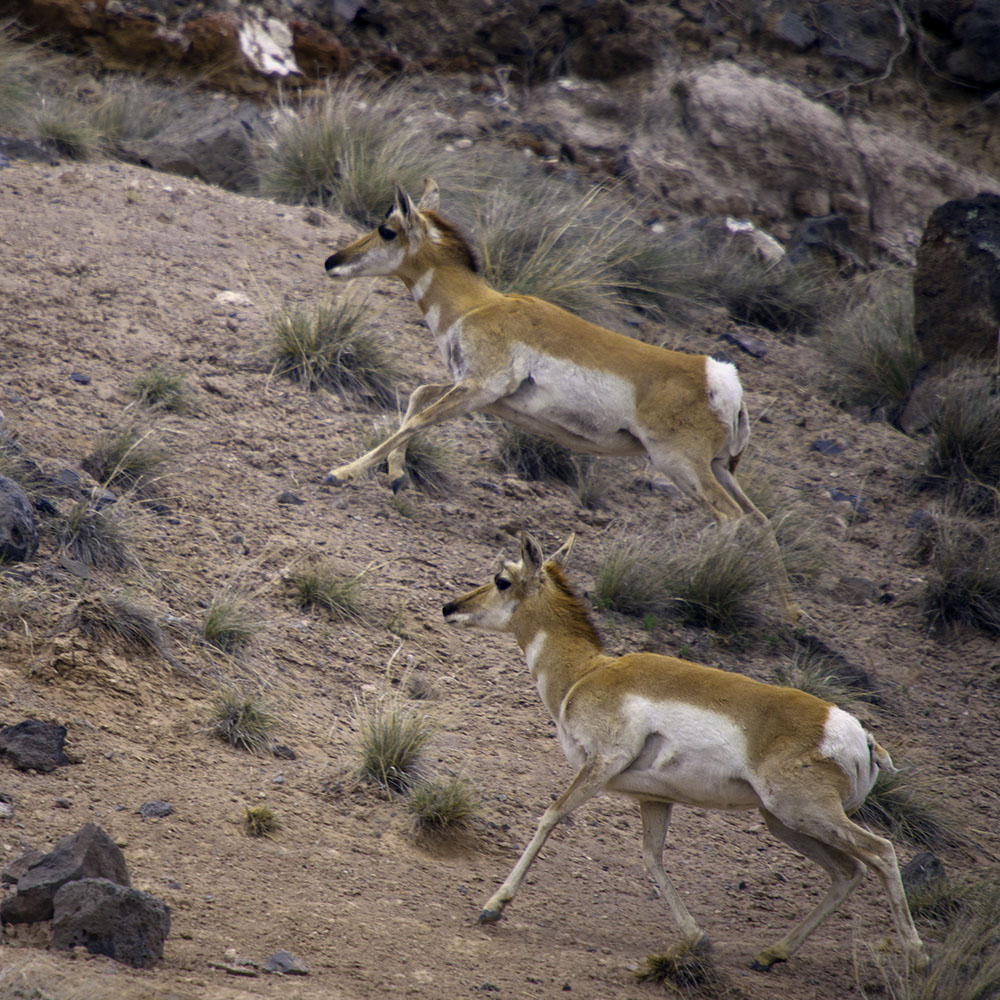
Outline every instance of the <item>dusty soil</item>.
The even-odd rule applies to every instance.
[[[120,164],[50,165],[19,161],[0,172],[0,399],[7,427],[48,474],[76,469],[103,432],[140,417],[171,458],[153,506],[123,497],[136,566],[78,577],[60,563],[47,536],[34,562],[0,572],[0,599],[24,598],[25,611],[0,629],[0,724],[36,717],[65,723],[78,763],[47,774],[23,773],[0,761],[0,788],[17,804],[13,818],[0,821],[2,863],[95,821],[122,845],[135,885],[169,902],[174,923],[162,965],[140,973],[101,958],[44,951],[45,930],[12,929],[0,946],[0,996],[17,996],[18,983],[52,997],[369,999],[386,995],[615,998],[659,996],[660,988],[634,983],[633,968],[677,938],[642,866],[637,811],[626,800],[604,797],[587,805],[553,835],[523,891],[497,926],[477,926],[478,910],[512,864],[543,808],[571,777],[512,638],[446,630],[439,617],[441,601],[485,579],[497,550],[514,547],[504,525],[528,526],[551,548],[577,531],[574,579],[587,590],[604,548],[624,530],[662,534],[677,520],[698,529],[705,515],[650,485],[641,464],[614,464],[606,511],[588,512],[561,486],[521,482],[490,464],[494,434],[482,421],[465,421],[446,432],[455,449],[454,486],[443,499],[412,492],[395,502],[382,476],[336,492],[320,486],[325,471],[359,452],[358,436],[377,414],[358,402],[304,389],[269,375],[268,314],[281,301],[309,304],[332,291],[321,262],[351,231],[336,217],[311,225],[304,212]],[[828,362],[813,345],[758,332],[771,348],[765,358],[738,357],[754,423],[753,459],[792,501],[809,505],[828,540],[828,569],[799,599],[808,614],[804,630],[877,678],[885,697],[865,718],[899,763],[941,778],[977,846],[943,855],[953,872],[997,862],[1000,759],[996,643],[974,633],[929,634],[917,609],[924,569],[912,560],[907,517],[926,501],[909,487],[923,444],[830,406]],[[871,878],[789,963],[763,976],[746,964],[826,890],[821,873],[772,840],[756,816],[679,809],[667,842],[667,866],[713,942],[725,997],[831,1000],[879,987],[871,954],[888,932],[887,907]],[[473,839],[447,848],[414,841],[403,806],[343,780],[353,747],[355,698],[375,699],[417,679],[430,691],[425,706],[439,724],[426,764],[434,773],[466,775],[482,793],[483,822]],[[687,647],[701,661],[767,678],[792,655],[777,623],[732,637],[662,621],[653,634],[620,616],[598,619],[611,649]],[[224,678],[260,686],[283,708],[281,740],[296,749],[296,761],[254,756],[229,748],[207,732],[211,698]],[[84,594],[120,594],[155,608],[167,626],[174,664],[97,645],[66,623],[73,605]],[[314,555],[364,575],[367,619],[346,624],[295,608],[287,581],[289,570]],[[400,285],[362,281],[408,375],[403,390],[444,376],[425,329]],[[228,587],[244,591],[257,607],[262,630],[246,653],[224,658],[195,641],[206,602]],[[186,373],[193,393],[186,412],[144,415],[129,390],[133,379],[154,365]],[[310,966],[308,978],[235,978],[216,968],[228,949],[258,961],[286,948]],[[669,344],[696,350],[720,351],[728,320],[708,315],[698,327],[664,332]],[[271,839],[248,839],[239,825],[244,806],[266,803],[282,826]],[[828,492],[862,494],[871,519],[861,522]],[[165,819],[142,819],[136,810],[150,799],[168,799],[175,811]],[[882,600],[858,599],[842,579],[869,580]],[[809,449],[817,437],[848,444],[836,457]],[[301,506],[276,503],[285,489],[301,497]],[[900,843],[903,862],[918,848]]]

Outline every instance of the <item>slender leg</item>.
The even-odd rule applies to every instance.
[[[514,898],[525,875],[556,824],[576,808],[597,794],[612,776],[621,769],[620,764],[610,768],[607,761],[589,761],[581,768],[569,786],[542,815],[534,835],[505,881],[485,905],[479,917],[479,923],[490,923],[499,920],[506,905]]]
[[[422,385],[418,387],[411,393],[401,426],[405,425],[417,412],[435,402],[453,386],[449,383],[445,384]],[[387,462],[388,476],[392,490],[395,494],[406,485],[407,478],[404,466],[406,451],[405,445],[396,449],[388,455]]]
[[[775,962],[786,961],[830,914],[835,911],[854,890],[863,878],[865,867],[859,860],[812,837],[792,830],[766,810],[762,809],[762,814],[769,829],[774,836],[791,846],[795,851],[819,864],[831,877],[831,886],[827,894],[813,910],[783,938],[770,947],[763,950],[750,965],[758,971],[767,971]]]
[[[323,481],[329,485],[337,485],[354,480],[398,449],[403,448],[414,435],[426,427],[431,426],[479,409],[493,401],[494,395],[477,382],[469,380],[455,384],[428,406],[405,421],[396,432],[371,451],[344,466],[332,470]]]
[[[663,867],[662,858],[663,848],[672,810],[672,804],[643,799],[640,804],[643,833],[642,853],[644,862],[667,904],[687,944],[692,947],[707,944],[707,938],[690,913]]]

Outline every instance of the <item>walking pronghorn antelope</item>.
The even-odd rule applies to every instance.
[[[578,770],[571,784],[542,815],[535,833],[513,870],[482,911],[479,922],[498,921],[555,825],[579,805],[606,789],[637,799],[643,827],[643,859],[689,946],[708,942],[664,870],[661,853],[674,803],[709,809],[758,809],[772,834],[825,869],[833,883],[821,902],[780,940],[758,954],[753,967],[763,970],[790,957],[858,885],[866,868],[874,869],[886,892],[899,941],[913,967],[924,968],[928,959],[907,907],[893,844],[852,822],[846,814],[861,806],[881,769],[893,770],[891,759],[855,718],[832,704],[798,690],[761,683],[744,676],[653,653],[606,656],[586,608],[562,572],[573,538],[547,562],[534,538],[523,537],[520,562],[507,562],[492,581],[443,606],[444,621],[514,634],[544,703],[554,720],[565,756]]]
[[[792,621],[799,617],[767,520],[741,490],[733,474],[751,432],[735,366],[706,356],[675,352],[606,330],[546,301],[529,296],[504,294],[490,287],[478,273],[474,254],[457,230],[437,213],[440,192],[430,179],[417,206],[397,184],[394,204],[379,227],[328,257],[325,270],[333,277],[396,276],[411,290],[453,379],[453,384],[422,385],[412,393],[400,428],[377,448],[326,475],[326,483],[338,484],[353,480],[384,459],[394,491],[405,482],[404,462],[407,441],[423,428],[476,411],[492,414],[572,449],[608,457],[646,453],[655,469],[669,477],[681,490],[705,504],[719,523],[747,515],[766,527],[787,614]]]

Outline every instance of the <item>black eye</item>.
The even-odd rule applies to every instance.
[[[495,585],[499,591],[507,590],[511,585],[511,581],[508,580],[499,575],[494,578]]]
[[[394,230],[383,224],[378,227],[378,232],[382,239],[389,241],[395,238],[397,234]]]

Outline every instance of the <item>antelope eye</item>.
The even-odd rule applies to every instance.
[[[503,591],[507,589],[511,586],[511,581],[508,580],[499,575],[494,578],[495,585],[499,591]]]
[[[394,239],[398,235],[395,231],[389,227],[383,224],[378,227],[378,232],[381,238],[387,241]]]

